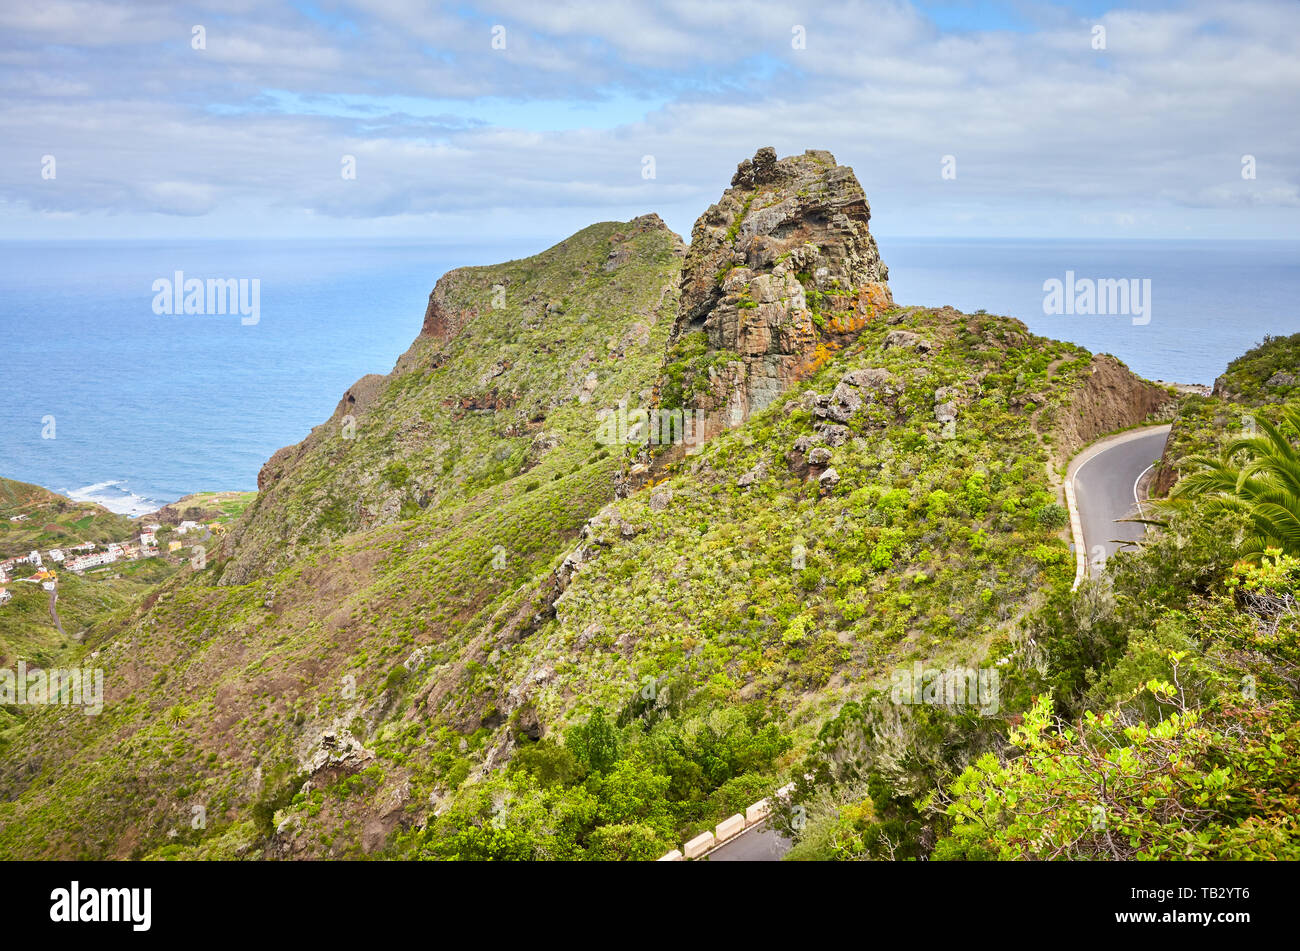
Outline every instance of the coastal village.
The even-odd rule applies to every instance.
[[[0,561],[0,607],[13,599],[7,585],[22,582],[40,584],[45,590],[53,592],[57,589],[57,569],[65,569],[80,575],[118,563],[164,556],[164,551],[159,547],[158,534],[164,528],[160,523],[145,524],[138,536],[125,540],[108,542],[102,545],[87,541],[75,545],[32,551],[25,555],[14,556]],[[192,533],[203,540],[225,531],[225,526],[216,521],[205,524],[186,519],[170,529],[173,535],[183,536]],[[184,548],[185,542],[171,538],[167,543],[166,554],[174,553]],[[19,522],[28,518],[26,514],[11,517],[8,521]]]

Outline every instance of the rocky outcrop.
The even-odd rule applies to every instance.
[[[854,335],[892,301],[887,283],[888,272],[868,228],[871,208],[851,168],[838,165],[830,152],[814,151],[778,160],[773,149],[765,147],[739,165],[729,190],[696,221],[682,274],[679,313],[670,337],[668,365],[656,393],[661,405],[705,410],[704,438],[740,423],[754,412],[772,404],[792,383],[816,367],[819,347],[833,347]],[[677,364],[682,352],[697,357]]]
[[[374,753],[368,749],[346,729],[332,728],[324,732],[309,755],[299,765],[299,770],[308,777],[306,785],[310,788],[324,788],[342,776],[356,773],[370,764],[374,759]]]
[[[1058,423],[1055,445],[1062,460],[1068,459],[1079,449],[1103,435],[1144,422],[1171,399],[1170,394],[1163,388],[1140,378],[1109,353],[1093,356],[1084,385],[1075,393]]]
[[[348,389],[337,405],[331,418],[341,418],[347,415],[357,416],[365,412],[378,400],[388,382],[388,377],[380,374],[367,374],[361,378]]]
[[[903,384],[885,369],[869,368],[852,371],[844,375],[829,395],[816,395],[813,400],[813,412],[816,417],[844,423],[858,411],[869,404],[880,403],[895,408],[903,390]]]
[[[419,337],[430,337],[442,343],[455,336],[463,326],[477,315],[478,308],[465,309],[457,306],[448,299],[452,291],[458,284],[465,269],[455,269],[447,273],[437,281],[430,295]]]

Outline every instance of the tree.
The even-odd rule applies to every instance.
[[[618,761],[620,754],[618,732],[614,724],[607,719],[602,708],[597,708],[585,723],[570,728],[566,735],[566,744],[580,764],[593,772],[605,772]]]
[[[1185,706],[1176,675],[1174,683],[1152,681],[1144,688],[1175,711],[1153,726],[1142,721],[1126,726],[1120,713],[1088,714],[1072,725],[1053,716],[1050,699],[1042,696],[1011,736],[1024,755],[1007,763],[989,753],[928,802],[931,807],[942,809],[953,826],[932,852],[932,859],[1032,859],[1109,860],[1197,858],[1222,859],[1295,859],[1300,853],[1296,831],[1298,773],[1295,757],[1300,739],[1291,700],[1265,705],[1228,699],[1202,712]],[[1180,655],[1173,655],[1175,673]]]
[[[1199,468],[1177,482],[1170,498],[1207,497],[1213,508],[1229,510],[1245,518],[1247,530],[1242,553],[1248,557],[1257,557],[1273,547],[1291,555],[1300,555],[1300,452],[1280,427],[1260,418],[1256,423],[1263,434],[1238,438],[1229,443],[1218,458],[1206,455],[1188,456],[1185,463]],[[1300,405],[1290,405],[1283,412],[1283,420],[1292,432],[1300,436]],[[1239,465],[1236,460],[1240,453],[1245,461]]]

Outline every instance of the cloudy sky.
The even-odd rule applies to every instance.
[[[1024,2],[844,2],[532,0],[438,4],[405,0],[227,0],[209,5],[145,0],[44,0],[0,5],[0,238],[139,237],[395,237],[479,243],[497,238],[553,240],[589,223],[657,211],[681,234],[728,183],[737,162],[767,144],[783,155],[821,147],[855,169],[873,206],[873,231],[886,236],[1300,238],[1300,4],[1294,0],[1109,4]],[[1254,178],[1243,177],[1243,156],[1253,156]],[[346,155],[355,159],[355,178],[344,178]]]

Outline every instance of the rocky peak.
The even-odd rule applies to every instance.
[[[815,368],[819,347],[833,349],[857,332],[882,309],[892,305],[885,266],[868,228],[870,206],[851,168],[838,165],[830,152],[814,150],[781,159],[767,146],[739,164],[730,189],[696,221],[683,269],[679,311],[670,337],[668,363],[658,394],[662,406],[704,410],[706,436],[736,424],[774,401],[790,384]]]

